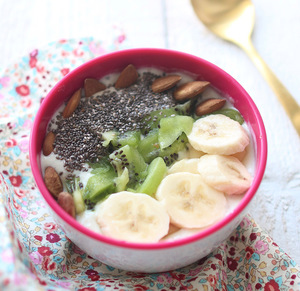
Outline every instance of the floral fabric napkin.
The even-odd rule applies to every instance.
[[[35,185],[30,168],[28,152],[29,135],[35,114],[41,102],[53,85],[68,72],[91,58],[110,51],[126,48],[126,36],[121,32],[116,31],[109,42],[96,41],[92,38],[56,41],[41,49],[35,49],[0,73],[0,235],[0,290],[168,290],[300,290],[300,268],[253,220],[249,215],[245,216],[241,223],[228,239],[211,254],[189,266],[169,272],[153,274],[139,274],[113,268],[91,258],[68,239],[60,227],[56,224]]]

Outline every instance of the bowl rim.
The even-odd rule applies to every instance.
[[[184,246],[208,237],[218,232],[240,215],[248,205],[257,191],[262,180],[265,171],[267,159],[267,136],[262,118],[253,100],[242,86],[230,75],[214,64],[200,57],[179,51],[161,48],[131,48],[108,53],[94,58],[88,61],[71,71],[65,76],[52,88],[43,101],[35,117],[30,136],[29,147],[29,154],[31,167],[35,182],[43,198],[54,212],[64,221],[70,226],[89,238],[111,245],[124,248],[146,250],[163,249]],[[182,58],[189,58],[210,67],[224,78],[227,79],[247,98],[255,119],[257,121],[256,126],[260,136],[257,142],[259,142],[258,151],[255,156],[260,156],[260,160],[257,161],[254,179],[251,186],[237,206],[223,218],[219,221],[199,232],[190,236],[170,241],[162,241],[154,243],[139,243],[123,241],[111,238],[95,232],[87,228],[81,224],[74,218],[67,214],[57,203],[45,186],[42,174],[39,169],[38,160],[38,156],[42,150],[37,148],[36,140],[39,130],[39,124],[45,111],[53,96],[61,85],[81,72],[105,59],[112,59],[117,55],[138,54],[167,54],[176,55]]]

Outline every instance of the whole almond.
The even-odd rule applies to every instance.
[[[227,100],[223,99],[211,98],[213,99],[209,99],[205,100],[196,106],[195,112],[197,116],[199,116],[212,113],[213,112],[220,109],[225,105],[226,101]]]
[[[102,83],[100,82],[96,79],[90,78],[88,78],[84,80],[84,83],[85,97],[89,97],[95,94],[96,93],[106,89],[106,86]]]
[[[71,116],[76,109],[80,102],[81,96],[81,88],[74,93],[68,102],[65,108],[64,109],[63,114],[62,114],[64,118],[67,118]]]
[[[58,204],[70,215],[75,218],[75,205],[73,197],[70,193],[66,192],[60,192],[57,199]]]
[[[135,83],[138,77],[138,74],[135,68],[132,64],[130,64],[122,71],[115,84],[115,88],[119,89],[124,88],[126,88]]]
[[[168,76],[157,78],[152,84],[151,88],[154,93],[157,93],[165,91],[175,86],[182,78],[181,76],[177,75],[168,75]]]
[[[50,155],[52,152],[54,148],[55,136],[55,135],[51,130],[46,136],[44,140],[43,147],[43,154],[46,156]]]
[[[45,169],[45,173],[44,178],[45,184],[47,188],[54,198],[57,198],[59,194],[59,193],[63,191],[63,185],[60,178],[58,174],[53,167],[50,166]]]
[[[173,94],[174,99],[178,101],[184,101],[192,98],[203,92],[209,85],[211,83],[204,81],[191,81],[193,82],[189,82],[182,85],[175,90]]]

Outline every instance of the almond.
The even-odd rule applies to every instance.
[[[68,102],[65,108],[64,109],[63,114],[62,114],[64,118],[67,118],[71,116],[76,109],[80,102],[81,94],[81,88],[74,93]]]
[[[212,113],[213,112],[220,109],[225,105],[226,101],[227,100],[223,99],[211,98],[213,99],[209,99],[205,100],[196,106],[195,112],[197,116],[199,116]]]
[[[84,80],[84,83],[85,97],[89,97],[95,94],[96,93],[106,89],[106,88],[107,87],[96,79],[88,78]]]
[[[130,64],[122,71],[115,84],[115,88],[119,89],[124,88],[126,88],[135,83],[138,77],[138,74],[135,68],[132,64]]]
[[[46,136],[44,140],[43,147],[43,154],[46,156],[50,155],[52,152],[54,148],[55,135],[51,130]]]
[[[162,77],[157,79],[153,82],[151,87],[153,92],[156,93],[162,92],[167,90],[173,87],[182,79],[181,76],[177,75],[167,75],[169,76]]]
[[[57,201],[60,206],[70,215],[74,218],[75,218],[75,205],[73,197],[70,193],[66,192],[60,192],[58,196],[58,197]]]
[[[175,90],[173,94],[174,99],[178,101],[182,101],[190,99],[196,96],[201,93],[208,87],[210,83],[205,81],[191,81],[193,82],[189,82],[182,85]]]
[[[53,167],[50,166],[45,169],[45,173],[44,178],[45,184],[47,188],[54,198],[57,198],[59,194],[59,193],[63,191],[63,185],[60,178],[58,174]]]

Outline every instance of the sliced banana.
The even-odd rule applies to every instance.
[[[205,154],[207,154],[201,151],[199,151],[195,149],[188,143],[187,144],[187,148],[188,148],[187,152],[187,156],[186,157],[191,159],[194,158],[199,158]]]
[[[164,205],[169,215],[170,215],[171,223],[179,227],[190,228],[201,228],[212,224],[217,221],[225,215],[226,207],[226,199],[223,193],[216,190],[204,183],[200,175],[190,173],[183,172],[167,175],[162,181],[157,191],[156,196],[157,200]]]
[[[245,166],[235,157],[231,156],[213,155],[205,155],[200,158],[198,165],[198,170],[203,179],[207,184],[216,189],[230,195],[233,194],[241,194],[245,192],[250,186],[252,182],[252,177]]]
[[[157,242],[168,233],[170,220],[169,216],[163,206],[158,201],[146,194],[140,193],[134,193],[123,191],[118,193],[110,195],[99,207],[97,221],[102,233],[107,236],[117,239],[132,242],[140,242],[144,243],[149,242]]]
[[[242,162],[243,162],[243,161],[246,156],[248,152],[248,147],[246,147],[243,151],[239,152],[236,153],[231,156],[234,156],[235,157]]]
[[[188,237],[200,232],[204,230],[206,228],[177,228],[177,230],[173,232],[169,232],[168,235],[163,238],[162,241],[172,241]]]
[[[201,118],[194,122],[192,130],[188,137],[189,142],[196,150],[211,154],[215,154],[230,155],[243,151],[250,141],[247,133],[243,127],[237,122],[224,115],[220,114],[211,115]]]
[[[198,169],[199,158],[189,159],[185,159],[187,158],[183,159],[174,163],[168,171],[168,174],[170,174],[182,172],[186,172],[195,174],[199,174]]]
[[[175,233],[176,233],[180,230],[182,229],[172,224],[171,225],[170,223],[169,228],[168,234],[161,239],[162,241],[164,240]]]

